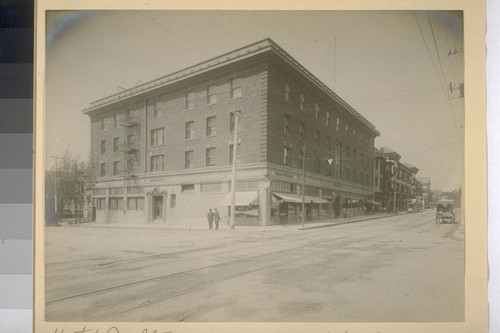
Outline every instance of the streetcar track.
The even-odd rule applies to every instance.
[[[89,291],[77,294],[70,295],[47,301],[46,304],[52,303],[73,298],[89,295],[110,290],[147,282],[168,277],[206,269],[229,265],[237,262],[246,261],[260,257],[272,255],[279,253],[297,249],[325,243],[342,241],[342,245],[346,239],[358,237],[361,234],[372,233],[374,230],[368,230],[361,233],[356,233],[355,235],[345,236],[339,238],[323,240],[318,243],[317,241],[310,241],[305,244],[290,248],[287,248],[280,250],[237,259],[230,261],[186,270],[162,275],[150,278],[129,282],[122,284]],[[289,238],[292,236],[296,237],[296,235],[287,235],[279,237],[274,237],[271,239],[278,238]],[[383,229],[378,229],[375,231],[380,231],[392,227],[392,223],[391,225],[385,225]],[[221,246],[217,246],[216,248],[221,248],[231,244],[226,244]],[[405,223],[405,225],[413,223],[413,221]],[[366,240],[371,237],[366,238],[361,239]]]
[[[280,258],[275,259],[280,261],[280,263],[273,262],[262,266],[229,275],[223,278],[214,279],[212,282],[205,282],[203,286],[190,289],[181,292],[174,295],[170,295],[153,301],[114,313],[90,319],[92,321],[97,321],[136,310],[154,304],[201,290],[213,285],[249,274],[264,270],[270,267],[280,267],[300,259],[309,257],[309,254],[305,254],[298,257],[290,258],[284,260]],[[270,256],[275,256],[283,252],[287,252],[291,250],[297,250],[301,249],[307,252],[310,250],[304,248],[310,247],[313,242],[309,242],[308,244],[273,252],[255,256],[220,264],[219,266],[228,266],[237,262],[250,261],[259,257]],[[357,238],[361,242],[370,239],[371,236],[360,239],[358,238],[359,234],[351,237],[346,237],[345,240],[333,247],[327,249],[323,252],[330,252],[342,247],[347,244],[351,244],[351,238]],[[325,240],[319,243],[315,243],[315,245],[330,243],[337,240]],[[200,269],[200,270],[212,268],[214,267],[207,266]],[[165,279],[172,276],[164,276]]]
[[[118,261],[121,263],[128,261],[137,262],[151,258],[167,259],[171,257],[184,254],[193,253],[204,251],[208,249],[214,250],[215,249],[220,249],[234,245],[234,243],[227,243],[218,245],[193,249],[181,251],[163,253],[159,253],[146,256],[122,259]],[[295,239],[297,236],[297,234],[287,234],[285,235],[281,235],[279,236],[266,238],[266,240],[280,239],[284,242],[291,238]],[[113,264],[108,265],[96,266],[96,264],[92,264],[88,265],[82,265],[77,267],[73,267],[63,270],[73,270],[79,268],[96,268],[94,267],[103,268],[107,268],[112,266]],[[314,229],[310,231],[307,230],[309,234],[314,234],[323,233],[326,231],[321,231],[321,229]],[[240,240],[238,244],[245,243],[252,243],[254,240]],[[403,225],[399,224],[400,227],[405,227],[406,225],[414,223],[413,221],[407,221]],[[388,228],[392,226],[392,223],[383,227]],[[341,240],[343,238],[337,238],[337,240]],[[56,271],[50,271],[49,274]],[[362,222],[370,222],[368,220]],[[340,226],[344,224],[340,224],[336,226]]]
[[[206,290],[213,286],[227,281],[233,279],[267,269],[271,267],[278,268],[301,259],[309,257],[307,246],[308,248],[312,244],[305,244],[305,245],[294,248],[294,250],[301,249],[308,252],[300,256],[295,256],[294,258],[290,258],[278,264],[272,263],[266,265],[242,272],[241,272],[224,277],[205,284],[201,287],[191,289],[172,295],[152,301],[148,303],[138,305],[131,308],[107,315],[94,318],[90,321],[100,321],[127,313],[138,309],[143,308],[175,298],[199,291],[203,289]],[[322,253],[332,252],[348,244],[352,244],[349,240],[345,239],[342,243],[338,243],[333,247],[326,248]],[[315,245],[330,243],[337,240],[325,240],[319,243],[315,243]],[[358,239],[357,243],[365,241],[373,237],[373,236]],[[377,249],[387,246],[387,244],[380,244]],[[274,255],[279,252],[273,252],[268,255]],[[345,237],[349,239],[353,237]]]
[[[95,259],[95,261],[105,261],[100,263],[99,262],[76,266],[72,266],[51,270],[47,270],[47,273],[57,273],[65,271],[68,271],[85,268],[106,267],[121,263],[139,261],[154,258],[162,259],[163,258],[173,257],[179,255],[199,252],[203,251],[223,248],[232,245],[232,243],[227,243],[225,244],[221,244],[210,246],[178,251],[172,252],[155,253],[147,255],[121,259]],[[321,226],[321,228],[299,229],[303,232],[306,231],[310,233],[316,232],[319,233],[324,232],[322,229],[330,227],[336,227],[354,223],[373,222],[382,219],[400,216],[401,215],[394,215],[386,216],[382,218],[334,224],[325,226]],[[279,235],[265,238],[266,240],[295,238],[297,234],[287,234],[283,235]],[[251,243],[254,239],[244,239],[239,241],[239,243]],[[50,263],[45,266],[63,265],[69,264],[66,262],[62,263]],[[114,260],[111,262],[108,260]],[[71,265],[70,261],[69,265]]]
[[[156,280],[166,279],[177,275],[188,274],[194,272],[212,268],[227,266],[240,262],[249,261],[259,257],[272,256],[284,252],[308,247],[312,245],[317,246],[321,244],[336,242],[339,244],[331,249],[337,249],[345,244],[346,241],[351,238],[359,238],[360,232],[353,235],[339,238],[323,240],[318,243],[318,240],[310,241],[304,244],[294,247],[247,257],[237,259],[230,261],[186,270],[162,275],[154,277],[130,282],[89,291],[62,297],[46,301],[47,305],[66,300],[90,295],[92,294],[101,293],[115,289],[123,288]],[[292,237],[296,238],[296,234],[292,235],[284,235],[268,238],[265,240],[270,240],[278,238],[285,240]],[[382,226],[375,231],[380,231],[393,227],[393,223]],[[403,227],[414,223],[416,221],[405,221],[405,223],[398,223],[398,226]],[[324,231],[314,230],[309,232],[309,234],[325,233]],[[209,248],[223,248],[232,244],[225,244],[220,246],[213,246]],[[362,232],[363,233],[374,233],[372,229]],[[358,240],[360,241],[369,240],[372,236],[365,238]],[[194,249],[188,252],[195,252],[200,251],[203,249]],[[141,258],[146,259],[153,256],[146,256]],[[288,260],[284,263],[287,263],[294,260]],[[257,269],[260,270],[266,268],[266,267]],[[134,260],[139,260],[139,258],[134,258]],[[153,257],[158,256],[156,253]],[[247,274],[249,273],[243,273],[240,275]],[[165,299],[173,298],[174,297],[169,297]],[[177,251],[180,252],[187,252],[185,251]]]
[[[155,280],[187,273],[198,271],[205,269],[213,268],[227,265],[242,261],[249,260],[268,255],[272,255],[277,253],[284,252],[297,249],[303,247],[310,246],[312,242],[308,243],[309,244],[294,247],[282,249],[277,251],[264,253],[237,259],[230,261],[204,266],[167,274],[162,275],[145,279],[134,281],[122,284],[85,292],[62,297],[44,302],[47,304],[73,298],[84,296],[91,294],[110,290],[142,283],[149,282]],[[346,236],[342,238],[352,238],[357,236]]]

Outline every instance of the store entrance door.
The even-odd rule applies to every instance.
[[[153,196],[153,221],[158,220],[163,220],[163,196]]]

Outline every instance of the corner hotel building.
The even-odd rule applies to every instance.
[[[91,123],[91,158],[97,169],[96,185],[93,195],[97,223],[165,223],[206,226],[206,214],[209,208],[218,208],[223,218],[229,216],[233,140],[235,125],[235,113],[239,112],[236,195],[237,225],[268,225],[301,221],[304,150],[305,145],[306,180],[306,215],[308,219],[337,218],[346,214],[363,214],[373,202],[374,191],[373,182],[374,139],[380,134],[374,126],[274,42],[268,38],[182,70],[93,102],[83,112],[89,116]]]

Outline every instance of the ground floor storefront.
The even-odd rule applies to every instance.
[[[114,179],[98,182],[93,194],[93,201],[96,223],[113,223],[128,224],[151,223],[173,223],[189,226],[208,227],[207,215],[210,210],[217,210],[221,218],[220,223],[228,223],[233,195],[231,191],[231,169],[221,168],[209,170],[182,172],[168,174],[139,176],[132,179]],[[312,174],[306,174],[305,183],[300,170],[265,164],[239,167],[235,187],[235,225],[271,225],[301,222],[304,210],[307,221],[331,218],[344,218],[375,213],[378,204],[373,198],[373,191],[370,187]],[[302,188],[306,183],[304,196]]]

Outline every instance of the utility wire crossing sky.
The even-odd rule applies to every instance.
[[[464,111],[463,87],[464,77],[463,20],[460,12],[442,11],[423,12],[407,11],[140,11],[55,11],[48,14],[46,57],[46,156],[60,156],[67,150],[77,153],[83,159],[88,159],[90,147],[90,120],[82,112],[91,102],[266,38],[272,39],[306,68],[367,119],[382,133],[375,141],[375,147],[387,146],[402,155],[402,161],[414,165],[420,170],[416,177],[430,177],[434,189],[452,190],[460,187],[463,179]],[[53,167],[53,160],[46,158],[48,168]]]

